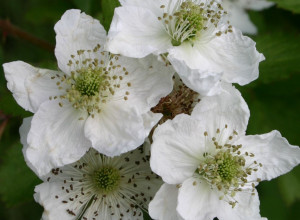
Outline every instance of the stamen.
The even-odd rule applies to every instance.
[[[56,80],[56,84],[59,89],[65,89],[65,94],[61,95],[59,99],[67,99],[75,109],[83,110],[93,117],[101,112],[103,105],[113,98],[118,99],[123,98],[127,101],[129,94],[129,92],[125,90],[126,94],[121,97],[115,97],[116,90],[131,86],[131,82],[123,83],[124,78],[129,74],[126,68],[117,63],[119,56],[108,52],[98,51],[102,46],[98,44],[93,50],[78,50],[76,55],[71,55],[71,58],[68,63],[71,69],[71,76],[62,76],[58,75],[55,77],[51,77],[51,79]],[[51,97],[50,95],[49,100],[57,99],[57,96]],[[63,102],[59,102],[59,106],[63,108]],[[95,57],[97,58],[90,58]]]
[[[210,184],[212,188],[216,188],[218,191],[222,191],[224,195],[219,197],[220,201],[224,199],[234,208],[237,202],[234,198],[237,192],[244,190],[242,188],[247,184],[254,189],[256,184],[252,182],[248,182],[247,177],[251,175],[252,173],[257,171],[260,166],[256,161],[246,167],[246,160],[256,156],[250,152],[246,152],[242,155],[238,149],[242,149],[242,145],[234,145],[227,143],[220,145],[219,142],[220,138],[212,137],[208,139],[209,135],[207,131],[204,132],[205,140],[205,149],[214,146],[216,150],[214,154],[209,153],[205,150],[203,154],[203,161],[199,165],[196,171],[198,174]],[[218,136],[222,136],[223,130],[222,131],[218,128],[215,134]],[[234,129],[232,135],[237,135],[237,133]],[[231,140],[234,137],[230,136],[227,141]],[[262,181],[258,177],[257,182]],[[254,192],[249,191],[252,194],[256,191],[251,190]],[[225,124],[225,129],[229,128]]]
[[[161,10],[163,11],[162,16],[158,17],[158,20],[163,22],[165,29],[171,38],[171,42],[173,46],[178,46],[185,42],[189,42],[193,45],[194,41],[200,37],[201,37],[203,31],[206,31],[210,29],[214,32],[213,30],[218,27],[218,25],[222,17],[227,14],[227,13],[219,3],[214,0],[207,1],[206,3],[197,3],[197,1],[191,0],[185,1],[179,1],[172,10],[164,5],[161,5]],[[215,33],[215,36],[220,36],[229,32],[232,32],[232,26],[228,24],[228,28],[223,31],[219,31]]]

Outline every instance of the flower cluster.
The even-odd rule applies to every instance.
[[[66,11],[55,26],[56,38],[55,54],[58,62],[58,70],[39,69],[21,61],[3,64],[8,87],[19,105],[33,113],[33,117],[25,118],[20,130],[24,156],[28,165],[44,182],[36,187],[34,197],[44,208],[43,219],[74,219],[92,220],[143,219],[143,212],[148,212],[152,218],[165,220],[172,219],[204,220],[217,218],[221,220],[238,219],[262,219],[259,213],[259,200],[255,187],[260,181],[269,180],[287,172],[300,163],[300,148],[291,145],[276,131],[261,135],[245,136],[250,113],[246,103],[239,92],[231,83],[245,85],[258,78],[259,64],[265,57],[256,50],[254,41],[243,35],[238,24],[229,21],[236,17],[246,17],[229,8],[254,8],[254,3],[246,0],[237,2],[213,0],[120,0],[121,6],[116,9],[108,34],[97,20],[75,9]],[[256,32],[248,22],[244,29],[249,32]],[[257,1],[264,7],[270,5],[262,1]]]

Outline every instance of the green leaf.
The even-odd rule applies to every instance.
[[[290,206],[295,202],[298,200],[300,201],[300,192],[299,188],[300,184],[300,167],[297,167],[291,172],[283,176],[278,179],[279,188],[283,198],[288,206]]]
[[[11,116],[18,116],[27,117],[31,115],[32,113],[26,111],[21,107],[19,106],[13,97],[11,92],[9,91],[5,88],[0,85],[0,110],[5,114]]]
[[[114,9],[119,6],[120,6],[120,4],[118,0],[102,0],[101,2],[102,14],[100,18],[102,24],[107,31],[108,31],[114,14]]]
[[[255,38],[257,45],[257,50],[263,53],[266,58],[267,59],[260,64],[260,74],[259,78],[261,83],[267,83],[280,80],[289,78],[295,74],[300,74],[299,62],[300,58],[300,53],[299,34],[278,32],[261,35]]]
[[[299,134],[300,126],[297,122],[300,121],[300,102],[295,101],[300,97],[300,90],[298,83],[300,79],[300,75],[294,75],[289,79],[271,83],[266,85],[262,84],[259,84],[255,87],[239,87],[239,88],[249,107],[251,114],[247,130],[247,134],[260,134],[269,132],[275,129],[280,131],[283,137],[287,138],[291,144],[300,143],[300,138]],[[261,81],[260,77],[257,81]]]
[[[298,0],[272,0],[272,2],[277,3],[277,6],[284,9],[289,10],[295,13],[300,13],[300,1]]]
[[[93,0],[73,0],[74,4],[80,9],[84,11],[85,13],[90,14],[91,14],[91,4],[92,6],[91,1]]]
[[[27,166],[24,160],[22,153],[22,147],[20,143],[16,143],[11,145],[4,156],[2,155],[1,159],[4,161],[0,168],[0,193],[1,199],[5,202],[7,206],[10,206],[22,203],[33,199],[34,187],[41,182],[35,175]]]

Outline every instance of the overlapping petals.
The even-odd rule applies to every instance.
[[[258,68],[260,62],[264,60],[264,56],[256,51],[255,44],[251,39],[242,35],[240,31],[228,25],[226,21],[226,15],[221,13],[221,16],[215,26],[213,24],[215,21],[205,23],[206,27],[197,34],[197,30],[192,31],[194,34],[190,37],[183,32],[188,31],[192,28],[185,26],[175,28],[179,21],[174,20],[178,11],[182,10],[182,5],[187,2],[199,6],[203,4],[204,12],[206,5],[210,5],[210,1],[203,0],[197,1],[130,1],[123,0],[122,7],[116,8],[115,13],[108,36],[108,50],[114,53],[119,53],[127,56],[140,58],[146,56],[151,53],[158,54],[165,54],[186,85],[199,93],[203,96],[216,94],[219,90],[219,80],[231,83],[237,83],[241,85],[245,85],[256,79],[259,73]],[[217,11],[222,7],[216,6],[221,3],[218,1],[212,1],[213,3],[211,7]],[[172,41],[180,41],[177,35],[187,38],[181,42],[175,43]]]
[[[238,91],[230,85],[222,84],[222,93],[214,96],[204,98],[196,106],[191,116],[181,114],[161,125],[155,130],[151,152],[151,167],[153,171],[160,175],[166,183],[159,192],[151,205],[150,213],[154,216],[163,216],[164,211],[174,206],[174,199],[170,200],[161,198],[167,189],[165,188],[173,186],[173,191],[176,183],[178,189],[177,206],[172,215],[180,215],[183,219],[194,220],[200,220],[213,219],[217,217],[221,220],[262,219],[259,213],[259,200],[255,187],[261,180],[269,180],[287,172],[300,163],[300,150],[298,146],[292,146],[276,131],[261,135],[246,136],[245,132],[249,116],[249,109]],[[232,167],[229,169],[244,169],[248,171],[240,177],[231,176],[230,172],[225,166]],[[229,158],[239,158],[245,161],[245,165],[232,165],[236,162]],[[228,184],[235,182],[234,186],[223,185],[229,178],[234,178]],[[215,174],[213,170],[214,166],[218,168]],[[216,158],[216,165],[213,158]],[[225,171],[227,175],[223,176]],[[157,204],[161,204],[160,208]]]
[[[60,71],[55,71],[39,69],[20,61],[4,64],[4,68],[9,88],[13,93],[17,101],[22,107],[35,113],[32,119],[31,124],[26,131],[21,130],[21,135],[27,146],[24,152],[29,163],[34,167],[34,171],[41,175],[45,174],[53,168],[74,162],[83,156],[89,147],[93,147],[100,152],[110,156],[114,156],[134,149],[142,144],[152,128],[159,120],[161,115],[150,112],[151,107],[155,106],[161,98],[171,92],[173,85],[173,69],[160,62],[152,55],[139,60],[110,54],[104,51],[106,38],[105,30],[98,21],[78,10],[68,10],[55,26],[57,45],[55,51]],[[105,70],[109,76],[102,86],[105,91],[98,94],[94,89],[94,81],[102,83],[103,78],[93,78],[89,81],[87,77],[96,77],[90,74],[101,74]],[[80,80],[81,87],[76,83],[76,79]],[[85,85],[81,83],[91,83]]]

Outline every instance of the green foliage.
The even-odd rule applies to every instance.
[[[300,1],[298,0],[273,0],[271,1],[277,3],[278,7],[288,10],[289,10],[295,13],[300,13]]]
[[[112,20],[114,12],[114,9],[119,6],[120,6],[120,4],[118,0],[103,0],[101,1],[102,15],[100,16],[100,20],[102,24],[107,31],[109,30],[110,24]]]
[[[300,201],[300,192],[299,188],[300,184],[300,167],[297,167],[291,172],[283,176],[278,179],[279,189],[284,200],[287,205],[287,206],[291,206],[294,203],[298,201],[296,200]]]
[[[276,129],[294,145],[299,145],[300,115],[300,89],[299,85],[300,79],[300,45],[299,41],[300,33],[300,7],[300,0],[273,0],[278,6],[260,12],[254,11],[249,12],[251,19],[258,28],[258,35],[252,37],[257,43],[257,49],[265,55],[266,60],[260,64],[260,75],[258,79],[250,84],[239,88],[251,111],[251,114],[247,134],[261,134]],[[23,118],[32,114],[23,110],[15,101],[6,87],[3,71],[0,67],[0,126],[2,122],[1,113],[10,118],[0,140],[0,219],[17,220],[40,219],[42,208],[33,201],[33,189],[40,181],[26,165],[24,160],[19,142],[18,130]],[[99,19],[108,32],[115,8],[121,4],[117,0],[11,0],[1,2],[0,13],[0,19],[8,19],[17,26],[33,35],[54,45],[55,41],[54,24],[58,21],[66,9],[78,8],[90,15]],[[261,205],[261,214],[273,220],[297,219],[300,214],[299,210],[300,200],[300,171],[297,167],[291,172],[275,180],[260,183],[258,189],[260,193]],[[4,35],[0,29],[2,36],[0,43],[0,63],[18,60],[23,60],[35,66],[52,69],[57,69],[56,61],[53,51],[47,51],[22,39]],[[146,213],[144,219],[151,219]]]
[[[40,183],[40,181],[31,170],[27,167],[22,154],[22,148],[21,144],[17,143],[18,144],[12,144],[8,149],[5,155],[1,155],[1,159],[4,160],[0,169],[0,194],[3,201],[9,206],[15,205],[21,203],[25,201],[32,200],[33,196],[33,192],[34,186]]]
[[[256,38],[257,49],[262,52],[266,58],[266,60],[260,64],[260,74],[259,78],[260,82],[267,83],[274,81],[278,81],[289,78],[293,75],[300,73],[299,65],[300,55],[300,48],[299,39],[300,35],[297,33],[284,33],[277,31],[260,36]]]

